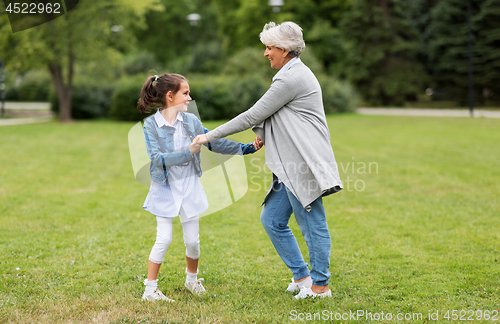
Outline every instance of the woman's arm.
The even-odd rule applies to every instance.
[[[255,145],[255,142],[246,144],[236,142],[226,139],[222,138],[212,142],[204,144],[209,150],[214,152],[219,153],[226,155],[240,155],[253,154],[261,148],[261,145]],[[210,130],[204,127],[203,128],[206,135]]]
[[[206,141],[211,142],[224,137],[246,130],[263,121],[275,113],[294,98],[296,93],[293,76],[288,76],[282,79],[279,78],[274,81],[266,93],[258,100],[256,104],[246,111],[240,114],[231,120],[211,131],[205,135],[199,135],[197,138],[198,143],[206,143]]]

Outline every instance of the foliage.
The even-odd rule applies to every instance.
[[[192,98],[195,100],[202,120],[216,120],[232,118],[251,107],[265,92],[270,84],[260,77],[255,75],[243,77],[222,75],[218,76],[194,75],[189,77]]]
[[[123,72],[128,75],[134,75],[147,72],[148,71],[153,71],[159,69],[160,65],[156,61],[154,54],[150,52],[144,51],[140,51],[135,53],[132,53],[124,58],[123,63]]]
[[[147,259],[155,240],[156,222],[154,216],[141,209],[149,187],[134,181],[126,137],[133,123],[118,123],[110,121],[38,124],[1,127],[0,154],[1,183],[0,198],[0,322],[5,323],[267,323],[290,323],[293,309],[299,314],[330,312],[341,314],[363,310],[374,314],[423,313],[423,320],[405,321],[415,323],[430,322],[445,323],[441,310],[462,309],[469,311],[497,310],[500,303],[499,203],[500,175],[498,165],[500,151],[494,149],[500,140],[500,121],[495,119],[435,118],[335,115],[328,118],[332,142],[345,190],[323,199],[332,240],[330,288],[334,298],[298,301],[285,291],[292,274],[279,258],[259,220],[260,204],[267,191],[271,177],[264,165],[264,150],[245,157],[249,182],[248,193],[234,204],[200,220],[201,257],[199,266],[208,294],[202,298],[191,295],[183,286],[185,278],[185,252],[180,221],[173,221],[174,237],[160,271],[159,289],[178,301],[174,304],[141,302],[147,270]],[[307,259],[307,247],[292,216],[290,224]],[[256,138],[252,130],[233,136],[246,144]],[[426,320],[428,314],[440,309],[440,321]],[[220,122],[205,122],[207,128],[214,129]]]
[[[247,47],[257,47],[262,46],[259,39],[259,35],[264,25],[270,21],[280,22],[288,20],[297,22],[303,29],[306,45],[312,45],[316,57],[327,67],[332,60],[332,56],[338,53],[332,44],[336,44],[337,39],[332,37],[332,29],[336,27],[342,15],[349,8],[351,0],[329,0],[325,1],[303,0],[286,0],[279,14],[275,14],[266,0],[254,0],[250,1],[234,0],[214,0],[218,10],[220,35],[224,40],[224,50],[231,55]]]
[[[40,26],[17,33],[12,33],[8,24],[6,15],[0,16],[0,50],[6,54],[7,63],[21,72],[34,67],[46,67],[51,72],[61,108],[61,120],[67,120],[71,119],[71,98],[75,65],[78,61],[82,64],[91,61],[104,61],[112,52],[128,50],[134,41],[130,26],[141,25],[146,10],[151,9],[161,10],[157,0],[148,0],[139,2],[128,0],[115,0],[95,1],[81,1],[78,6],[63,16]],[[121,26],[121,32],[117,35],[112,31],[111,26]]]
[[[334,113],[354,113],[360,104],[360,96],[353,87],[347,82],[339,80],[331,76],[321,75],[317,78],[322,88],[323,102],[325,113],[329,114]]]
[[[183,74],[191,72],[212,73],[219,71],[221,55],[221,42],[217,35],[217,28],[218,14],[212,1],[195,0],[181,1],[173,3],[167,0],[160,0],[161,4],[165,7],[166,11],[148,11],[145,21],[147,28],[136,29],[135,33],[138,39],[138,48],[153,53],[157,61],[171,71]],[[186,16],[192,13],[198,13],[201,18],[195,27],[191,25]]]
[[[424,34],[428,37],[424,39],[427,50],[427,66],[435,78],[437,87],[447,89],[449,97],[461,100],[462,105],[467,102],[468,86],[468,41],[467,6],[465,1],[453,0],[444,0],[436,3],[431,12],[431,22],[424,30]],[[471,0],[472,24],[474,81],[476,96],[484,104],[485,100],[495,98],[500,99],[500,43],[500,0]]]
[[[129,0],[84,1],[67,15],[48,24],[15,34],[11,34],[6,14],[0,16],[0,50],[6,55],[8,67],[22,73],[33,68],[50,67],[57,93],[67,94],[58,98],[66,102],[74,84],[81,84],[78,77],[92,78],[114,82],[122,77],[145,73],[151,70],[189,75],[198,74],[235,76],[252,74],[269,80],[275,72],[268,68],[262,54],[263,47],[258,35],[267,21],[295,21],[303,28],[306,50],[302,56],[305,63],[319,76],[321,72],[351,83],[367,104],[378,105],[401,105],[406,102],[418,100],[426,88],[433,88],[435,100],[457,100],[464,104],[467,98],[467,36],[466,1],[454,0],[324,0],[286,0],[279,13],[274,13],[267,0],[192,0],[173,2],[166,0],[149,0],[140,2]],[[500,100],[500,36],[500,0],[471,0],[475,96],[481,105]],[[189,13],[198,13],[202,18],[195,27],[186,19]],[[16,98],[19,94],[10,87],[9,98]],[[118,31],[112,33],[111,26],[118,27]],[[306,63],[309,56],[315,59]],[[75,76],[72,83],[71,70]]]
[[[396,0],[382,0],[376,3],[366,0],[355,0],[352,9],[341,18],[340,29],[343,40],[343,58],[336,62],[334,71],[339,75],[346,78],[354,84],[368,103],[375,104],[393,104],[399,105],[408,100],[415,100],[417,96],[425,90],[427,79],[423,66],[416,61],[418,45],[418,35],[405,18],[403,4]]]

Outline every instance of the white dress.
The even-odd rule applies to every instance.
[[[208,204],[207,197],[196,173],[193,161],[189,161],[186,165],[179,165],[173,166],[169,169],[166,185],[152,181],[149,192],[142,208],[157,216],[164,217],[175,217],[180,215],[182,221],[199,215],[208,209]],[[184,131],[182,115],[178,113],[177,118],[173,126],[166,121],[159,111],[155,115],[155,119],[159,127],[175,127],[173,138],[175,150],[179,150],[190,145],[191,141]]]

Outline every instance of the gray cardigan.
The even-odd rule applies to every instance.
[[[325,196],[342,190],[342,185],[334,155],[330,142],[330,135],[324,111],[320,84],[310,69],[300,62],[291,66],[287,71],[280,74],[274,81],[269,89],[259,100],[255,105],[226,123],[207,133],[207,138],[210,142],[253,127],[253,131],[262,139],[265,145],[266,165],[287,187],[301,203],[304,208],[309,211],[311,203],[321,196]],[[264,204],[272,189],[272,183],[264,202]]]

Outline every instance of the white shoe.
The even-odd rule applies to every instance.
[[[303,287],[308,287],[309,289],[312,285],[312,280],[310,276],[304,280],[300,282],[295,282],[293,278],[292,277],[292,281],[288,286],[287,291],[292,292],[301,291],[299,290]]]
[[[206,291],[202,284],[203,278],[201,278],[194,282],[185,282],[185,287],[194,294],[200,296],[198,295],[202,295],[206,293]]]
[[[295,297],[295,299],[299,300],[300,299],[310,298],[314,298],[321,297],[319,298],[328,297],[332,297],[331,290],[328,290],[327,292],[319,294],[313,292],[311,288],[306,287],[302,287],[299,293]]]
[[[156,287],[152,294],[146,296],[145,293],[143,294],[142,299],[145,300],[150,301],[163,300],[169,302],[174,302],[176,301],[167,297],[157,288]]]

